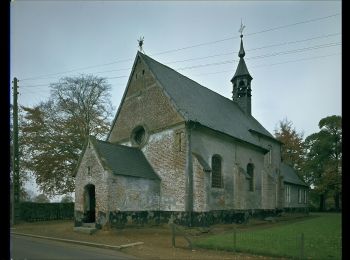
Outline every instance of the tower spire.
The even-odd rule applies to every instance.
[[[243,31],[245,27],[241,21],[241,25],[239,30],[241,39],[239,52],[238,53],[239,58],[239,62],[234,75],[231,81],[233,85],[233,94],[232,98],[247,115],[251,115],[251,88],[250,83],[252,79],[251,75],[250,75],[244,60],[245,53],[243,45]]]

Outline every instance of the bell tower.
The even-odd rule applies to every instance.
[[[239,31],[241,33],[240,36],[241,39],[240,48],[238,55],[240,59],[235,73],[231,81],[233,85],[233,92],[232,90],[233,95],[232,97],[233,101],[237,103],[240,107],[247,115],[251,115],[251,80],[253,79],[249,73],[246,65],[244,59],[245,53],[243,45],[243,30],[245,26],[241,22],[241,27]]]

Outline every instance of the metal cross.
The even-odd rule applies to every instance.
[[[140,49],[140,52],[144,52],[142,47],[144,42],[144,37],[140,37],[138,40],[138,45]]]
[[[241,26],[239,30],[239,31],[241,34],[241,36],[245,27],[245,25],[243,25],[242,20],[241,18]]]

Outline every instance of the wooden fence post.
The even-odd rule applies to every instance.
[[[174,223],[171,223],[172,231],[172,246],[174,249],[175,245],[175,227]]]
[[[301,237],[300,248],[300,259],[304,259],[304,233],[301,233]]]
[[[234,243],[234,252],[236,252],[236,227],[234,227],[234,235],[233,233],[234,237],[233,236],[234,242],[233,240]]]

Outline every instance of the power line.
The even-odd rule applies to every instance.
[[[48,84],[44,84],[32,85],[28,85],[20,86],[23,88],[32,88],[37,87],[46,86],[50,85],[50,83]]]
[[[47,86],[51,85],[51,83],[47,84],[43,84],[33,85],[26,85],[20,87],[24,88],[33,88]],[[116,79],[121,78],[128,77],[130,76],[116,76],[114,77],[106,77],[106,79]]]
[[[340,13],[335,13],[337,14],[334,14],[322,17],[311,19],[299,22],[294,23],[292,24],[284,25],[268,29],[253,33],[246,34],[245,36],[249,36],[268,32],[285,28],[302,24],[309,23],[317,21],[326,19],[340,15]]]
[[[280,43],[271,45],[268,45],[260,47],[249,49],[246,50],[246,52],[251,51],[259,50],[261,49],[275,47],[285,45],[298,43],[312,40],[317,39],[324,38],[336,35],[338,35],[341,33],[335,33],[331,34],[325,35],[309,38],[300,40],[285,42]],[[201,57],[192,58],[183,60],[173,61],[167,63],[167,64],[171,64],[175,63],[184,62],[190,61],[203,59],[216,57],[230,55],[236,54],[239,52],[224,52],[226,53],[221,53],[207,56]]]
[[[281,52],[273,53],[262,55],[250,57],[245,58],[247,59],[253,59],[268,58],[270,57],[282,55],[295,53],[298,52],[308,51],[317,49],[330,47],[337,46],[341,44],[340,42],[335,42],[337,43],[331,43],[327,44],[319,45],[303,48],[297,49]],[[213,66],[230,63],[237,62],[239,61],[237,60],[227,60],[225,61],[217,62],[205,64],[196,65],[185,67],[175,69],[178,70],[183,70],[196,68],[209,66]]]
[[[294,53],[307,51],[314,50],[322,48],[332,47],[341,45],[341,42],[334,42],[332,43],[331,43],[319,45],[308,47],[297,49],[286,51],[278,52],[262,55],[255,56],[251,57],[247,57],[246,59],[256,59],[270,57],[281,55],[290,54]]]
[[[282,62],[270,64],[265,64],[253,66],[251,67],[256,68],[271,66],[279,65],[289,63],[303,61],[308,60],[312,60],[316,59],[323,58],[331,56],[339,55],[341,53],[333,53],[331,54],[319,56],[316,56],[312,57],[299,59],[293,60]]]
[[[21,81],[33,80],[39,78],[41,78],[47,76],[51,76],[55,75],[64,74],[76,71],[92,68],[98,67],[105,66],[117,63],[124,62],[132,60],[133,59],[125,59],[123,60],[119,60],[112,62],[103,64],[95,65],[84,67],[79,68],[66,71],[63,72],[53,73],[43,75],[29,78],[22,79]]]
[[[332,56],[338,55],[341,53],[334,53],[327,55],[317,56],[306,58],[299,59],[276,63],[270,64],[256,65],[251,66],[251,68],[256,68],[270,66],[278,65],[288,63],[295,62],[299,61],[310,60],[327,57]],[[209,73],[205,73],[195,74],[194,76],[206,75],[217,74],[221,73],[232,72],[232,70],[227,70],[225,71],[220,71]],[[232,63],[232,61],[226,61],[224,62],[219,63],[221,64],[225,64]],[[108,79],[116,78],[119,78],[128,77],[130,76],[123,76],[119,77],[112,77]],[[38,91],[29,91],[29,93],[41,93]],[[204,67],[204,65],[206,65],[208,66],[213,64],[205,64],[199,67]],[[188,68],[183,68],[184,70]]]
[[[246,36],[250,36],[254,35],[268,32],[285,28],[302,24],[309,23],[321,20],[326,19],[340,15],[340,13],[335,14],[323,17],[316,18],[299,22],[271,28],[256,32],[247,34],[244,35]],[[235,37],[231,37],[219,40],[207,42],[189,46],[171,50],[161,52],[153,54],[152,53],[153,56],[160,55],[172,52],[175,52],[191,48],[198,47],[205,45],[214,44],[220,42],[239,38],[239,36],[233,36]]]
[[[302,48],[289,50],[285,51],[266,54],[250,57],[246,57],[247,60],[253,59],[257,59],[266,58],[282,55],[292,54],[294,53],[310,51],[318,49],[331,47],[338,46],[342,43],[340,42],[331,42],[333,43],[329,43]],[[234,60],[230,59],[231,60],[220,61],[211,63],[195,65],[191,66],[177,68],[174,70],[184,70],[198,68],[210,66],[214,66],[231,63],[238,62],[238,60]],[[30,88],[46,86],[51,85],[49,84],[41,84],[37,85],[25,85],[21,87],[23,88]],[[130,76],[117,76],[113,77],[106,77],[106,79],[115,79],[128,77]],[[127,69],[130,70],[131,68]],[[182,61],[177,61],[180,62]]]
[[[331,15],[330,15],[302,21],[291,24],[289,24],[281,26],[271,28],[260,31],[247,34],[244,36],[250,36],[258,34],[264,33],[281,29],[302,24],[314,22],[326,19],[340,15],[340,13],[336,13]],[[49,76],[63,74],[80,70],[98,67],[105,66],[117,63],[124,62],[132,60],[133,59],[125,59],[121,60],[116,61],[103,64],[89,66],[70,70],[66,71],[48,74],[46,74],[39,76],[21,79],[21,81],[32,80],[33,80],[47,76]],[[197,44],[189,46],[176,49],[169,50],[152,54],[152,56],[162,55],[168,53],[180,51],[196,47],[213,44],[220,42],[239,38],[239,36],[234,36],[236,37],[231,37],[223,39],[207,42]]]
[[[277,44],[268,45],[261,47],[254,48],[250,49],[247,49],[247,51],[253,51],[262,49],[267,48],[282,46],[283,45],[294,44],[307,41],[323,38],[331,37],[332,36],[339,35],[342,33],[333,33],[331,34],[323,35],[310,38],[303,39],[294,41],[285,42]]]
[[[319,45],[298,49],[291,50],[282,52],[273,53],[257,56],[250,57],[246,57],[246,59],[250,59],[265,58],[280,55],[288,54],[302,51],[307,50],[311,50],[325,47],[329,47],[333,46],[340,45],[340,42],[336,43],[330,43]],[[338,35],[341,33],[332,33],[334,34],[329,34],[294,41],[284,42],[276,44],[264,46],[246,50],[251,51],[261,49],[273,47],[284,45],[293,44],[313,40],[322,38],[326,38],[332,36]],[[167,64],[170,64],[190,61],[203,59],[222,56],[232,55],[238,52],[226,52],[228,53],[223,53],[212,55],[207,56],[188,59],[168,62]],[[220,62],[212,64],[196,65],[190,67],[180,68],[178,70],[188,69],[212,65],[217,65],[235,62],[238,60],[234,60],[230,62],[228,61]],[[124,69],[107,70],[105,71],[93,72],[94,74],[110,72],[121,71],[125,70],[129,70],[132,68],[122,68]],[[50,83],[46,84],[38,84],[34,85],[22,86],[26,88],[45,86],[49,85]],[[127,77],[129,76],[118,76],[114,77],[107,77],[107,79],[114,79]],[[55,77],[48,77],[51,78],[57,78]]]
[[[314,56],[312,57],[299,59],[295,60],[291,60],[283,62],[270,64],[265,64],[249,66],[252,68],[257,68],[270,66],[279,65],[287,63],[295,62],[300,61],[317,59],[322,58],[338,55],[341,53],[333,53],[331,54],[319,56]],[[194,76],[208,75],[217,74],[223,73],[232,72],[232,70],[227,70],[223,71],[219,71],[206,73],[194,74]]]

